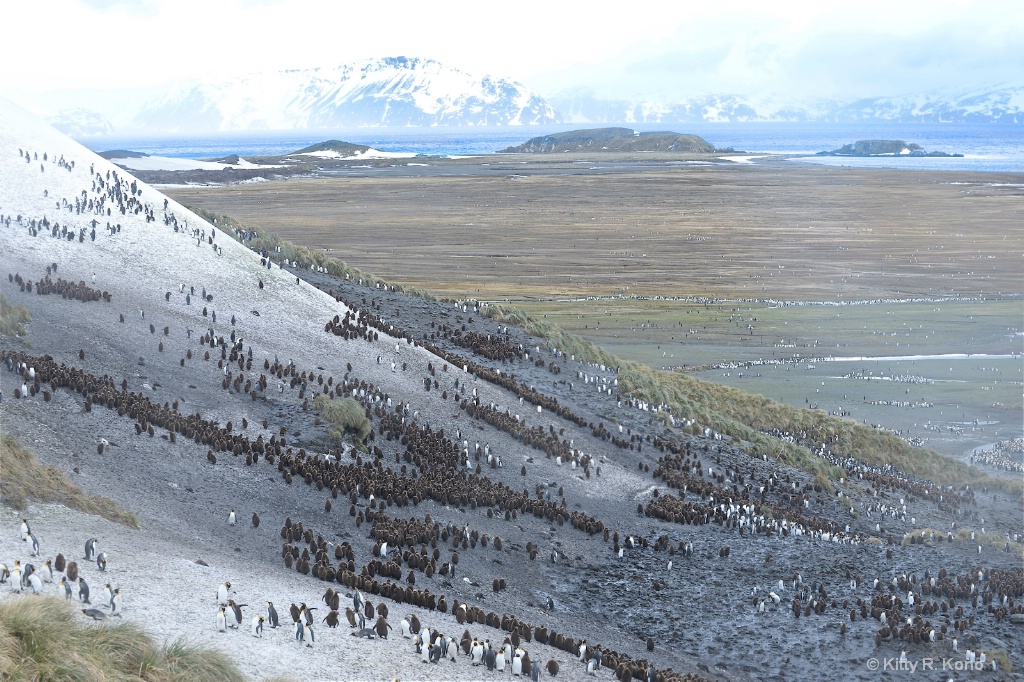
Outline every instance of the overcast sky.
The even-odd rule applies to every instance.
[[[0,43],[0,91],[15,99],[49,90],[139,87],[210,75],[229,76],[256,71],[338,65],[360,59],[402,55],[435,59],[471,74],[512,77],[548,96],[573,87],[604,96],[671,100],[708,93],[845,98],[913,93],[934,89],[961,90],[996,84],[1024,85],[1024,3],[1020,0],[873,0],[792,2],[787,0],[621,3],[538,1],[489,2],[314,0],[11,0],[0,10],[5,28]]]

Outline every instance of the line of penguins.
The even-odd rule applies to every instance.
[[[456,660],[458,648],[476,664],[501,671],[508,669],[517,674],[530,675],[533,670],[529,657],[517,662],[515,652],[524,652],[521,642],[536,641],[575,655],[590,673],[595,673],[603,667],[613,671],[618,680],[702,680],[693,674],[680,674],[668,669],[660,672],[647,660],[634,660],[598,646],[588,647],[585,639],[564,638],[540,626],[535,628],[506,615],[500,618],[492,612],[484,618],[483,611],[457,601],[450,611],[459,624],[476,623],[503,630],[508,634],[502,646],[496,649],[485,639],[474,640],[467,629],[458,643],[435,630],[422,627],[414,614],[402,619],[400,629],[404,637],[414,639],[415,651],[424,663],[437,663],[443,659]],[[363,597],[359,583],[367,583],[366,575],[359,575],[357,581],[344,581],[345,586],[351,589],[352,605],[345,608],[344,613],[354,636],[386,639],[391,626],[387,621],[388,609],[385,603],[374,605]],[[341,621],[342,592],[328,586],[322,598],[330,611],[322,621],[334,629]],[[313,621],[310,608],[303,604],[291,609],[298,636],[303,613],[311,627]],[[431,610],[436,609],[446,614],[445,596],[441,595],[435,604],[424,604],[395,595],[386,596],[401,602],[405,600]],[[283,530],[293,531],[312,542],[313,531],[289,520]],[[379,540],[374,549],[374,556],[383,556],[398,550]],[[326,552],[326,544],[321,536],[317,536],[317,543],[310,547],[321,547],[316,553]],[[558,662],[553,660],[546,665],[553,676],[558,670]],[[373,593],[385,595],[385,588],[374,581]],[[345,543],[335,548],[343,553],[350,550]],[[647,650],[653,652],[654,642],[648,637]],[[378,619],[371,627],[367,625],[374,616]],[[547,609],[554,608],[550,598]],[[256,622],[254,618],[253,625],[255,635]]]
[[[79,564],[75,561],[67,561],[63,554],[58,553],[53,560],[48,559],[40,566],[27,562],[23,564],[20,559],[15,559],[11,566],[0,562],[0,585],[9,585],[13,592],[22,593],[27,589],[36,595],[44,593],[44,584],[53,584],[59,574],[58,591],[68,600],[72,600],[76,587],[79,602],[90,607],[81,609],[84,615],[98,621],[107,619],[107,613],[96,606],[108,609],[111,616],[122,616],[124,607],[121,589],[112,587],[109,582],[104,585],[98,604],[91,601],[92,593],[84,577],[79,574]],[[97,538],[91,537],[86,540],[83,561],[95,562],[99,572],[106,573],[109,557],[105,551],[100,551]],[[41,557],[39,538],[31,529],[28,519],[22,519],[20,526],[21,539],[30,547],[30,557]]]

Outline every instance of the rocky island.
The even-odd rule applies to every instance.
[[[699,136],[666,131],[648,132],[639,132],[623,127],[576,130],[536,137],[529,140],[524,144],[503,149],[498,153],[546,153],[590,151],[595,152],[627,152],[650,151],[696,153],[714,153],[720,150]]]
[[[840,156],[863,157],[887,156],[932,157],[960,157],[964,155],[957,153],[949,153],[938,151],[927,152],[919,145],[915,143],[908,143],[902,140],[861,140],[854,143],[845,145],[839,149],[819,152],[815,155],[822,156]]]

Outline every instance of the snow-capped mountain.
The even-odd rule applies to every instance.
[[[233,81],[194,83],[176,86],[160,100],[147,102],[127,126],[138,130],[180,132],[267,129],[312,129],[366,127],[525,125],[559,123],[558,114],[541,97],[515,81],[487,76],[480,78],[431,60],[394,57],[334,67],[255,74]]]
[[[101,114],[84,108],[66,109],[49,118],[48,122],[59,131],[71,137],[79,139],[89,137],[107,135],[111,133],[113,129],[110,122]]]
[[[1024,86],[947,94],[926,94],[914,96],[863,99],[836,108],[825,120],[841,122],[883,121],[897,123],[977,123],[1024,124]]]
[[[845,100],[829,99],[799,100],[783,96],[708,94],[677,100],[603,98],[586,89],[564,91],[543,97],[520,82],[493,76],[478,77],[429,59],[394,57],[357,62],[336,67],[256,73],[237,79],[182,82],[167,87],[94,96],[87,101],[54,93],[36,111],[50,111],[49,121],[59,129],[78,138],[109,134],[184,134],[256,130],[335,129],[374,127],[555,125],[594,126],[652,124],[672,126],[709,122],[945,123],[1024,124],[1024,86],[1002,86],[963,91]]]
[[[797,102],[775,97],[756,97],[733,95],[706,95],[672,103],[658,103],[649,101],[600,99],[585,91],[562,93],[548,98],[548,102],[559,112],[564,122],[578,124],[650,123],[743,122],[754,121],[856,123],[874,122],[885,123],[977,123],[1024,124],[1024,87],[1003,87],[967,92],[931,93],[898,97],[877,97],[848,102],[832,100],[822,100]]]

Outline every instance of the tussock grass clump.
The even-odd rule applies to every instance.
[[[1004,649],[1000,648],[993,650],[987,650],[986,653],[987,660],[994,660],[998,662],[999,670],[1005,673],[1012,673],[1014,670],[1009,653]]]
[[[12,336],[17,335],[22,337],[25,333],[25,327],[31,320],[31,316],[29,312],[25,307],[17,305],[12,305],[4,295],[0,292],[0,334],[8,336]]]
[[[0,602],[0,680],[79,680],[85,682],[116,680],[122,682],[204,682],[211,680],[242,682],[244,677],[225,653],[210,647],[189,644],[179,640],[159,647],[141,627],[129,621],[98,624],[87,621],[65,601],[54,597],[25,596]]]
[[[331,436],[340,443],[346,435],[350,436],[357,442],[362,442],[370,433],[372,426],[362,405],[357,401],[349,397],[332,399],[324,395],[319,395],[314,399],[313,406],[316,411],[337,428],[331,431]]]
[[[578,359],[602,364],[612,367],[620,366],[622,361],[595,344],[575,334],[569,333],[552,323],[538,319],[515,307],[499,305],[488,305],[483,308],[480,314],[502,324],[509,324],[523,328],[529,334],[545,339],[551,347]]]
[[[100,496],[90,496],[68,480],[67,476],[56,467],[40,465],[33,454],[18,444],[12,436],[4,435],[0,440],[0,499],[9,506],[21,510],[25,509],[30,499],[42,502],[53,502],[90,514],[94,514],[138,530],[138,520],[135,513],[121,509],[112,499]]]

